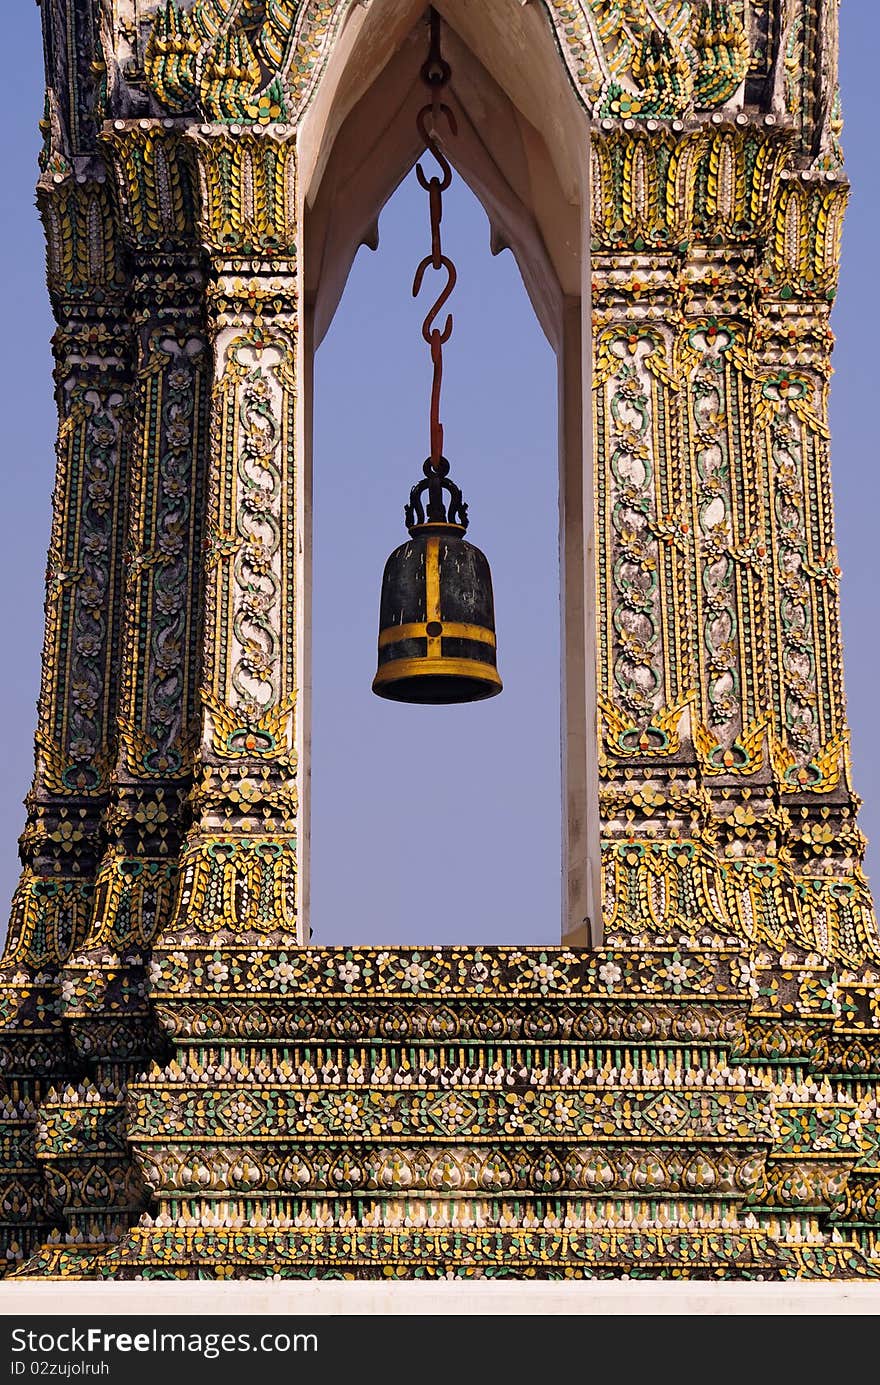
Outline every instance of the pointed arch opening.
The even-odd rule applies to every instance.
[[[446,145],[446,154],[489,217],[493,250],[511,249],[536,316],[557,358],[559,473],[558,478],[561,599],[562,843],[562,936],[572,942],[596,944],[600,939],[598,813],[595,713],[595,612],[592,531],[593,500],[589,422],[584,403],[589,397],[588,118],[575,95],[542,4],[479,6],[464,0],[437,5],[444,20],[444,49],[454,71],[449,95],[458,117],[458,137]],[[302,419],[303,591],[311,605],[312,457],[314,355],[332,321],[359,246],[376,244],[378,215],[422,152],[414,119],[425,98],[419,74],[426,50],[427,10],[421,0],[374,0],[370,7],[354,6],[300,128],[298,152],[305,243],[303,249]],[[302,624],[300,781],[302,794],[301,907],[309,913],[308,833],[310,809],[311,609]]]

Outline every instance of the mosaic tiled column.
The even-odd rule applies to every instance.
[[[296,752],[295,747],[296,609],[300,546],[298,532],[296,374],[297,333],[295,147],[288,131],[245,134],[205,127],[186,136],[198,174],[201,200],[200,233],[210,260],[209,325],[214,381],[208,467],[200,742],[191,804],[192,824],[183,847],[176,911],[158,932],[150,973],[158,1013],[177,1045],[164,1079],[187,1089],[212,1067],[202,1043],[208,1032],[227,1041],[266,1032],[266,1005],[279,989],[288,992],[292,953],[302,942],[296,907]],[[278,1060],[274,1050],[260,1043],[241,1050],[241,1083]],[[206,1187],[205,1217],[216,1202],[219,1187]],[[138,1161],[145,1163],[138,1125],[131,1130]],[[185,1075],[179,1063],[183,1051],[195,1069]],[[134,1111],[143,1101],[140,1083],[133,1088]]]
[[[739,116],[654,135],[607,120],[593,138],[598,529],[606,548],[599,565],[603,793],[606,826],[606,915],[611,934],[712,928],[781,949],[788,944],[851,960],[876,947],[876,933],[859,866],[861,844],[848,780],[839,668],[839,619],[830,524],[824,388],[830,341],[826,316],[837,264],[835,243],[846,187],[836,174],[821,175],[821,203],[795,225],[789,207],[791,133],[774,119]],[[787,235],[790,251],[822,268],[814,288],[794,290],[778,270]],[[804,362],[818,341],[824,350],[812,385],[787,357]],[[815,517],[806,548],[795,550],[795,536],[809,514]],[[803,458],[801,472],[788,455],[794,446]],[[768,374],[761,357],[768,348],[775,364]],[[820,893],[824,923],[813,922]]]
[[[88,932],[63,969],[64,1015],[85,1075],[81,1082],[52,1093],[40,1112],[38,1152],[64,1211],[67,1241],[88,1251],[110,1242],[141,1210],[144,1189],[125,1142],[124,1110],[127,1079],[162,1049],[160,1033],[145,993],[151,943],[169,921],[173,904],[183,805],[191,785],[197,733],[205,463],[210,401],[210,357],[204,325],[204,271],[194,236],[191,191],[173,139],[163,144],[156,128],[111,131],[123,208],[121,231],[129,243],[133,275],[129,305],[138,343],[132,408],[125,602],[121,636],[120,739],[106,824],[108,843],[96,877],[94,907]]]
[[[21,847],[24,870],[14,899],[0,976],[3,1017],[2,1035],[4,1167],[0,1197],[3,1252],[13,1260],[46,1236],[60,1209],[47,1199],[33,1150],[36,1110],[48,1088],[76,1064],[60,1019],[60,971],[66,956],[85,937],[92,908],[94,877],[101,850],[116,741],[118,662],[131,371],[131,334],[124,303],[126,284],[119,266],[114,205],[109,181],[61,174],[44,180],[39,199],[47,237],[49,283],[59,327],[54,340],[56,393],[60,417],[46,603],[46,625],[36,741],[36,770]]]
[[[853,793],[842,672],[838,564],[834,536],[828,420],[828,396],[833,338],[828,319],[836,291],[842,224],[849,187],[840,173],[818,170],[789,173],[779,190],[772,243],[761,286],[761,312],[756,335],[756,424],[766,484],[764,494],[771,615],[767,632],[772,708],[771,758],[785,824],[783,859],[794,882],[804,945],[857,966],[867,953],[876,959],[876,935],[871,901],[861,869],[865,843],[856,823],[859,800]]]
[[[296,354],[298,332],[295,147],[290,131],[280,127],[255,133],[205,127],[188,135],[199,173],[202,238],[210,258],[209,329],[214,362],[213,407],[209,452],[200,739],[190,828],[183,851],[177,911],[158,944],[161,954],[194,947],[190,962],[208,975],[213,950],[231,944],[289,948],[302,942],[296,907],[296,682],[298,582],[301,563],[301,527],[298,519]],[[222,957],[214,958],[215,980],[223,971]]]
[[[817,166],[784,174],[762,279],[756,341],[756,419],[763,463],[772,614],[767,628],[772,707],[771,756],[783,830],[781,861],[793,886],[803,947],[837,962],[828,971],[835,1017],[831,1030],[808,1030],[813,1072],[821,1072],[827,1101],[853,1105],[857,1155],[836,1200],[814,1189],[814,1201],[830,1207],[829,1223],[855,1240],[872,1263],[880,1262],[880,1082],[872,1035],[880,1025],[876,986],[880,970],[873,907],[862,869],[865,842],[856,822],[860,801],[853,789],[843,682],[838,565],[834,537],[828,404],[833,336],[828,319],[836,294],[842,225],[849,187],[839,170],[819,160]],[[787,1026],[795,1051],[804,1047],[804,1026]],[[761,1026],[762,1048],[767,1051],[766,1019]],[[830,122],[839,129],[839,116],[832,107]],[[792,1201],[791,1187],[783,1183],[784,1194]]]
[[[760,1082],[776,1089],[779,1137],[752,1196],[750,1219],[779,1243],[819,1244],[844,1225],[871,1256],[874,1244],[839,1201],[855,1178],[855,1207],[873,1206],[876,1088],[864,1079],[864,1055],[848,1070],[846,1044],[834,1037],[853,1009],[851,993],[838,988],[841,964],[876,966],[877,937],[863,879],[842,716],[838,611],[827,476],[828,305],[833,300],[845,182],[832,170],[801,177],[788,171],[793,133],[771,116],[752,121],[743,115],[650,137],[632,122],[605,122],[594,138],[594,247],[599,525],[608,546],[599,572],[604,639],[602,646],[608,929],[610,939],[684,935],[747,942],[751,1010],[735,1052]],[[808,283],[784,272],[786,253],[815,275]],[[789,211],[793,185],[813,208],[797,219]]]

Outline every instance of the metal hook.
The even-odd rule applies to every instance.
[[[435,332],[442,344],[449,340],[452,330],[453,319],[451,313],[447,315],[446,323],[442,333],[432,325],[454,290],[457,279],[457,273],[454,265],[448,257],[440,255],[440,266],[447,270],[447,282],[441,293],[435,301],[424,321],[422,330],[425,341],[431,344]],[[417,267],[413,285],[413,297],[417,297],[421,289],[425,273],[429,267],[433,267],[433,255],[427,255]]]
[[[433,132],[429,132],[427,126],[427,116],[445,115],[452,135],[457,135],[457,122],[453,111],[444,103],[439,103],[436,113],[432,105],[424,106],[417,116],[417,127],[427,149],[437,161],[443,173],[442,179],[433,178],[428,180],[419,161],[416,167],[418,181],[424,190],[429,191],[432,183],[436,184],[441,192],[447,190],[452,180],[452,169],[437,143]]]

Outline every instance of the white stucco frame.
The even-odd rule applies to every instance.
[[[436,6],[446,22],[443,44],[454,71],[449,96],[458,116],[459,134],[447,155],[490,216],[493,249],[511,248],[537,316],[557,355],[559,387],[559,476],[562,645],[563,903],[562,937],[574,945],[601,942],[596,711],[596,659],[590,363],[589,132],[587,113],[575,93],[544,6],[524,0],[439,0]],[[300,430],[303,465],[300,489],[301,591],[305,600],[300,628],[300,910],[307,922],[311,688],[311,644],[312,402],[314,352],[331,322],[359,245],[376,243],[378,213],[421,153],[414,118],[425,97],[419,74],[427,38],[424,0],[371,0],[351,7],[298,132],[300,223],[304,228],[300,289],[302,301]]]

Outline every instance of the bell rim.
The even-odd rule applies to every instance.
[[[495,665],[467,659],[441,657],[393,660],[389,661],[378,669],[372,684],[372,691],[379,696],[389,696],[382,690],[390,684],[430,677],[450,677],[459,678],[486,685],[488,689],[484,697],[495,696],[503,690],[503,683]]]

